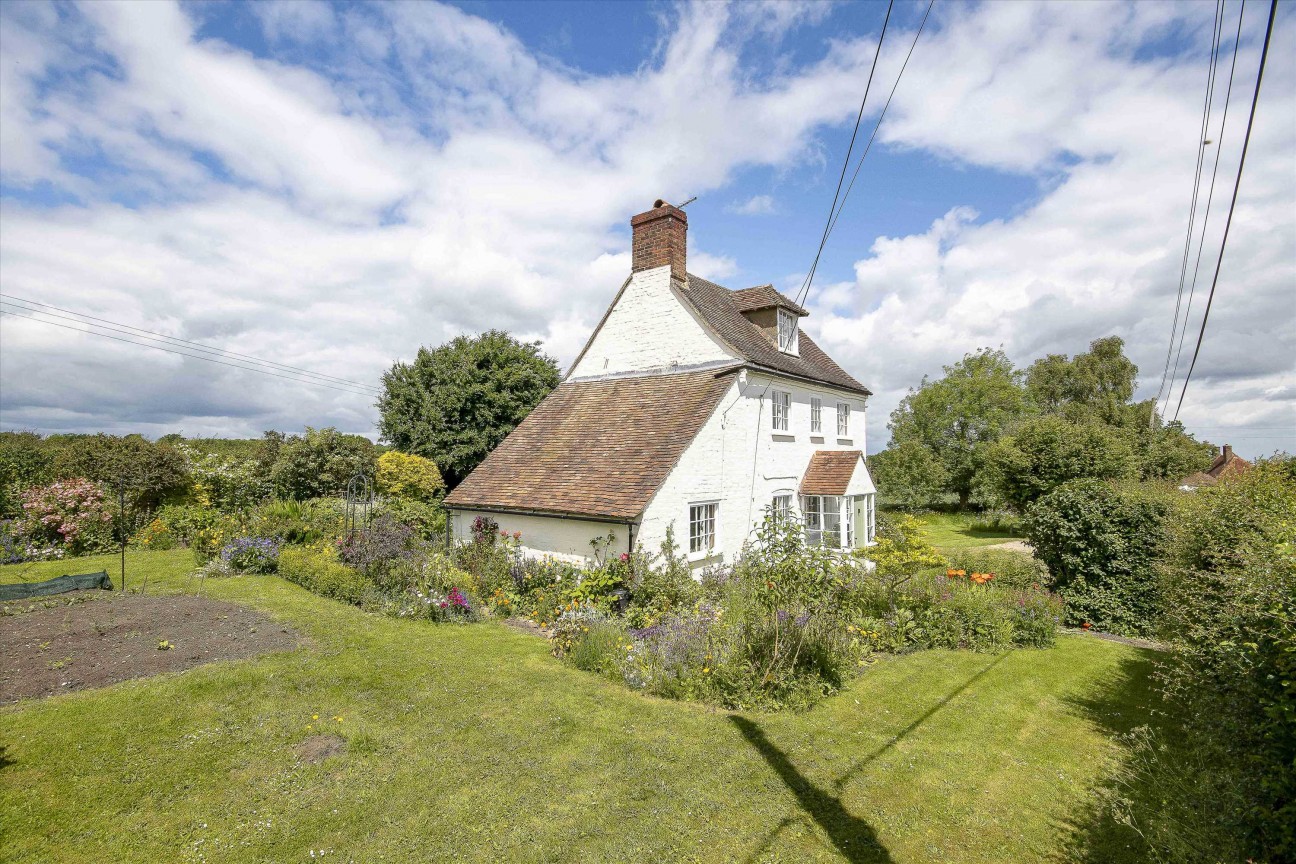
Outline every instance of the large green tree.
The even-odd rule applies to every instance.
[[[881,503],[885,507],[906,510],[916,510],[932,504],[944,491],[948,476],[943,464],[932,451],[917,441],[909,440],[892,446],[867,458],[868,468],[878,489]]]
[[[1082,478],[1113,479],[1133,479],[1140,471],[1134,450],[1132,433],[1117,427],[1094,421],[1072,421],[1056,415],[1044,415],[1025,420],[1012,433],[987,446],[983,454],[983,463],[999,496],[1019,510],[1067,481]]]
[[[1119,424],[1123,421],[1136,386],[1137,366],[1123,354],[1123,340],[1115,335],[1092,341],[1089,351],[1068,359],[1065,355],[1053,354],[1037,360],[1026,370],[1025,381],[1027,395],[1040,412],[1063,415],[1073,420],[1097,418],[1107,423]]]
[[[1027,412],[1026,395],[1012,364],[1004,351],[987,349],[967,355],[956,364],[944,367],[944,377],[934,380],[924,378],[920,386],[909,393],[891,415],[890,427],[893,444],[900,445],[915,442],[927,448],[941,463],[947,473],[950,490],[959,496],[960,506],[966,506],[973,491],[981,481],[980,448],[997,439]]]
[[[380,429],[384,439],[401,451],[427,457],[435,462],[452,489],[496,447],[561,380],[555,359],[542,354],[538,343],[524,343],[502,331],[492,330],[475,337],[461,336],[435,349],[421,348],[412,363],[397,362],[383,377],[384,395],[379,399]]]

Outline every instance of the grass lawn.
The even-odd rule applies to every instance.
[[[929,513],[918,517],[927,540],[939,549],[952,550],[1003,543],[1024,538],[1019,534],[981,531],[971,528],[975,518],[972,514],[949,513]]]
[[[1064,636],[1054,649],[989,655],[931,650],[877,663],[844,692],[801,715],[737,714],[644,697],[550,658],[543,640],[498,624],[440,626],[375,617],[306,592],[274,576],[207,581],[206,595],[246,603],[294,627],[311,641],[305,648],[252,660],[227,662],[0,709],[0,857],[9,862],[309,861],[312,849],[338,861],[714,861],[1013,862],[1073,860],[1090,822],[1092,793],[1122,754],[1112,735],[1146,720],[1148,655],[1132,647],[1081,636]],[[132,573],[150,569],[150,591],[179,592],[193,563],[188,551],[132,553]],[[300,764],[294,752],[315,716],[346,739],[345,752],[318,764]],[[28,568],[26,579],[99,569],[115,559],[108,556]],[[1137,860],[1121,838],[1104,837],[1104,861]],[[15,581],[24,564],[0,568],[0,581]]]

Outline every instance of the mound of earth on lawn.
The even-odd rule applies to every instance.
[[[0,704],[102,686],[130,679],[180,671],[213,661],[247,658],[296,647],[300,642],[295,631],[248,608],[232,603],[191,596],[158,597],[96,594],[96,601],[46,608],[0,618]]]

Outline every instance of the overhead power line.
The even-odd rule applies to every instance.
[[[1173,367],[1169,376],[1164,411],[1168,411],[1168,406],[1173,393],[1173,388],[1178,372],[1194,299],[1213,201],[1213,197],[1226,128],[1227,116],[1231,99],[1231,92],[1236,65],[1245,5],[1245,0],[1240,3],[1238,22],[1224,106],[1211,178],[1201,236],[1189,291]]]
[[[797,296],[797,302],[801,303],[808,291],[828,236],[829,229],[845,179],[846,174],[868,96],[876,69],[881,48],[884,41],[894,0],[889,0],[888,7],[866,85],[841,171],[821,240],[812,265]]]
[[[1175,414],[1177,420],[1200,352],[1220,273],[1223,258],[1232,222],[1254,122],[1261,86],[1276,15],[1277,0],[1271,0],[1266,30],[1251,103],[1247,125],[1233,191],[1213,278],[1190,366],[1184,380]]]
[[[1172,329],[1167,350],[1162,378],[1156,397],[1156,403],[1160,402],[1168,381],[1171,359],[1179,326],[1187,269],[1195,223],[1195,217],[1201,182],[1202,167],[1204,163],[1206,139],[1218,60],[1219,41],[1222,33],[1224,0],[1216,0],[1212,32],[1211,47],[1202,113],[1197,140],[1196,159],[1188,222],[1181,262],[1181,272],[1178,284],[1175,308],[1172,319]],[[1149,421],[1155,423],[1155,411]]]
[[[176,344],[187,349],[232,358],[257,365],[263,365],[277,369],[351,387],[372,391],[376,394],[381,394],[381,388],[350,380],[227,350],[215,348],[196,342],[151,331],[131,325],[78,312],[10,294],[0,293],[0,296],[42,309],[26,309],[22,306],[9,305],[22,310],[78,323],[91,327],[106,329],[133,337]],[[46,308],[67,314],[59,315],[44,311]]]
[[[0,303],[0,307],[8,305],[9,309],[0,310],[0,315],[21,318],[89,335],[97,336],[129,344],[205,361],[287,380],[306,385],[320,387],[366,397],[373,398],[375,393],[336,386],[317,381],[276,373],[263,368],[241,365],[197,354],[191,354],[162,345],[136,341],[93,330],[87,330],[65,324],[21,314],[11,310],[18,307],[10,303]]]
[[[851,191],[859,176],[862,165],[870,150],[891,103],[900,82],[934,5],[935,0],[929,0],[929,3],[886,101],[881,111],[865,148],[858,160],[850,182],[847,187],[837,208],[836,215],[832,217],[828,230],[829,237],[835,227]]]

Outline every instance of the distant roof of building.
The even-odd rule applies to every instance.
[[[739,367],[738,363],[726,369],[563,383],[546,398],[525,419],[446,499],[452,508],[530,512],[630,521],[638,518],[729,387]]]
[[[1236,455],[1233,451],[1231,445],[1224,445],[1210,467],[1205,471],[1194,472],[1180,481],[1180,487],[1194,488],[1215,485],[1221,478],[1250,470],[1253,466],[1249,461]]]
[[[839,366],[803,331],[799,336],[799,356],[781,351],[759,327],[743,315],[741,304],[765,301],[751,299],[759,295],[750,292],[767,292],[788,300],[769,286],[733,291],[691,274],[680,292],[694,309],[731,349],[750,364],[867,396],[872,393]],[[746,311],[766,307],[746,306]],[[802,308],[792,303],[793,310]]]
[[[806,495],[844,495],[855,471],[863,455],[858,449],[844,451],[817,451],[813,453],[801,483],[800,492]]]

